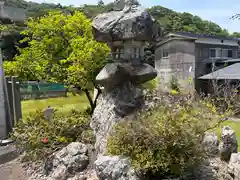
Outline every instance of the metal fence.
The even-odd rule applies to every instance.
[[[6,77],[4,77],[5,87],[4,85],[5,91],[5,106],[7,129],[7,134],[11,133],[14,126],[15,122],[18,122],[22,117],[22,111],[21,102],[22,100],[31,99],[37,99],[53,97],[66,96],[67,90],[62,84],[52,83],[41,82],[41,83],[33,81],[29,82],[20,82],[17,77],[4,76]]]
[[[26,82],[21,82],[20,85],[21,100],[37,99],[41,99],[53,97],[59,97],[66,96],[67,94],[67,90],[64,86],[64,85],[56,83],[39,82],[34,81],[30,81]]]

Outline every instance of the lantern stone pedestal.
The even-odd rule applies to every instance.
[[[93,21],[93,32],[94,36],[97,41],[104,42],[108,44],[111,50],[111,57],[113,62],[106,65],[100,72],[96,78],[96,83],[104,87],[103,93],[99,97],[97,105],[91,120],[91,126],[96,137],[96,141],[95,146],[97,154],[102,154],[106,151],[107,139],[114,125],[122,120],[127,116],[133,113],[143,107],[144,103],[142,92],[138,87],[138,85],[153,79],[157,76],[156,70],[148,64],[144,63],[144,49],[149,42],[154,42],[161,34],[161,30],[155,21],[145,9],[140,6],[131,4],[131,1],[120,0],[116,4],[116,6],[113,11],[98,15]]]

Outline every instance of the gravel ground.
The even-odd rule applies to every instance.
[[[0,165],[0,179],[3,180],[28,180],[28,179],[25,173],[18,160],[16,159],[14,160]]]
[[[10,144],[5,146],[0,146],[0,180],[26,180],[28,179],[24,173],[24,171],[20,164],[19,159],[19,153],[16,148],[14,144]]]

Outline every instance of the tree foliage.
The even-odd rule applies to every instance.
[[[12,63],[6,62],[4,66],[7,67],[6,73],[13,72],[22,80],[47,80],[53,82],[63,83],[67,85],[76,87],[85,91],[88,93],[88,90],[95,86],[94,81],[97,74],[105,64],[108,55],[109,49],[105,44],[97,42],[93,39],[91,21],[82,13],[77,11],[72,15],[63,13],[60,11],[55,11],[37,19],[30,18],[27,24],[27,28],[22,33],[25,37],[21,42],[28,42],[29,46],[24,48],[19,48],[20,54],[15,57],[16,62]]]
[[[178,32],[185,31],[187,32],[202,33],[214,35],[226,36],[230,35],[226,29],[222,29],[219,25],[210,21],[202,20],[199,16],[195,16],[191,14],[186,12],[182,13],[179,13],[161,6],[154,6],[148,9],[150,14],[164,27],[166,32]]]

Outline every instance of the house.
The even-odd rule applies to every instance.
[[[23,23],[26,19],[26,13],[24,9],[18,8],[13,7],[5,6],[5,2],[4,1],[0,1],[0,18],[2,22],[2,23],[7,24],[11,24],[12,22],[19,23],[17,22]]]
[[[184,89],[186,91],[207,91],[206,82],[201,77],[212,72],[225,67],[226,65],[230,65],[235,63],[240,62],[239,55],[239,39],[231,37],[223,37],[201,34],[197,34],[185,32],[179,32],[175,33],[170,33],[156,43],[155,48],[155,67],[158,73],[159,85],[160,90],[167,91],[171,88],[170,83],[174,77],[176,78],[180,89]]]

